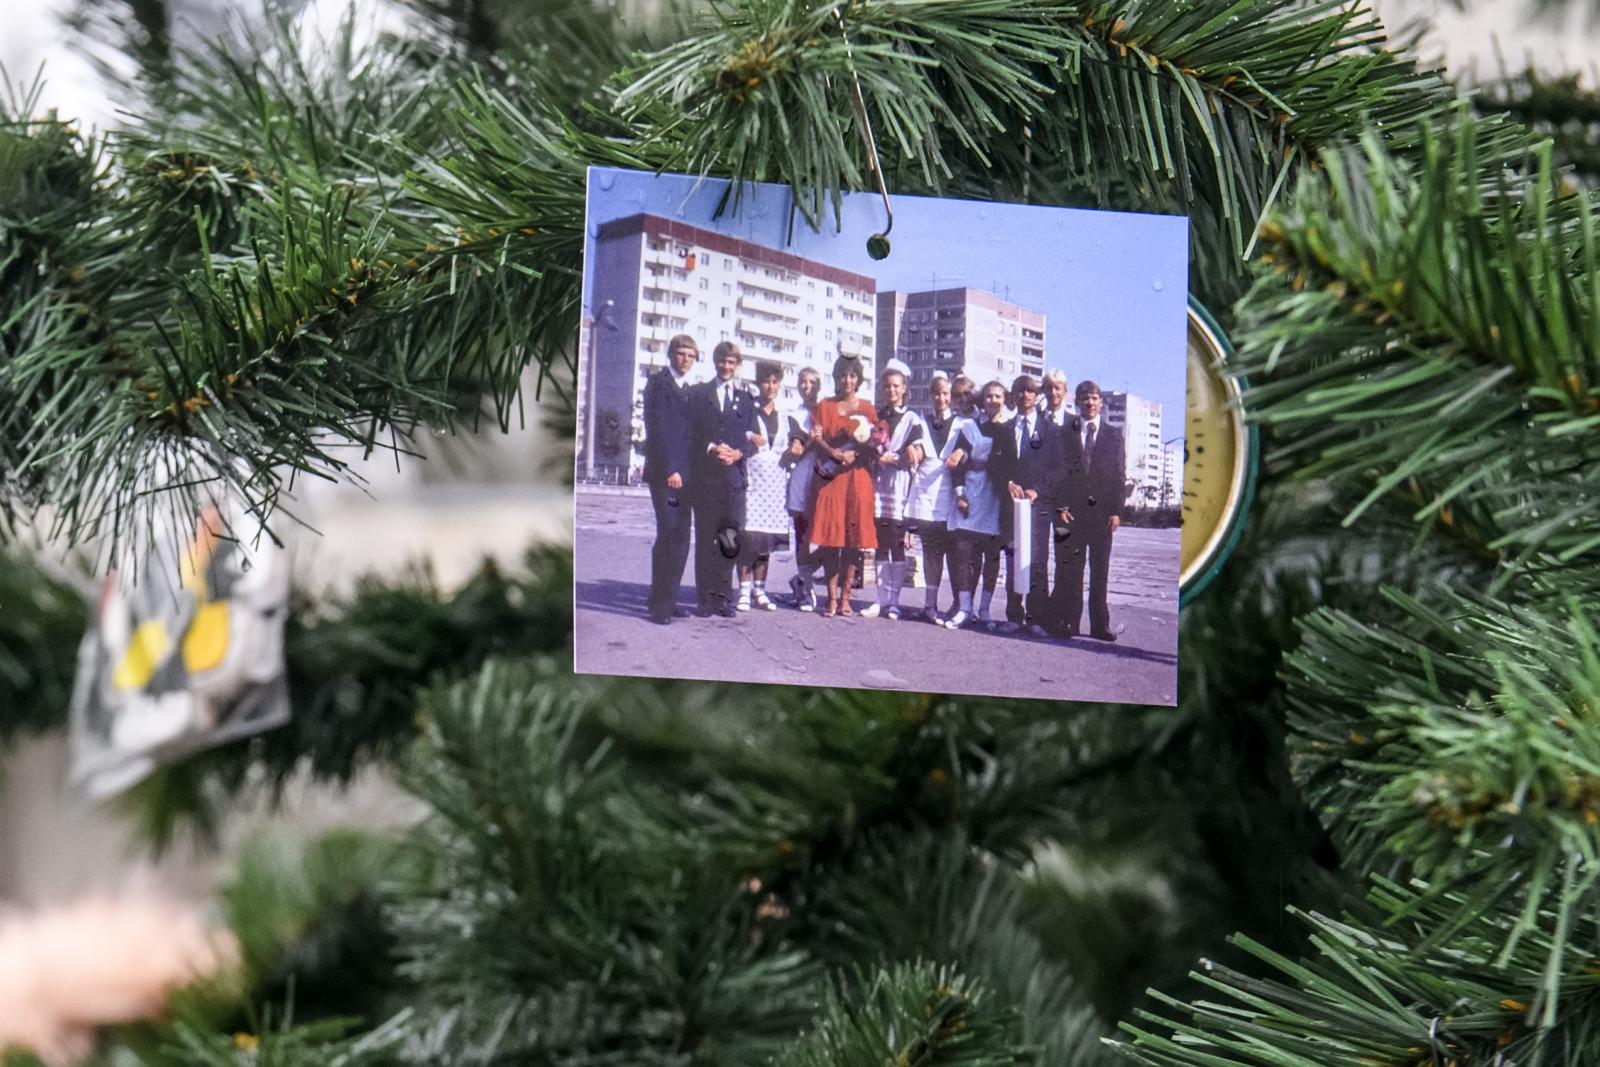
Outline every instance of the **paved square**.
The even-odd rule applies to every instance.
[[[767,585],[780,610],[743,612],[736,618],[685,618],[661,627],[645,618],[654,520],[646,490],[580,487],[577,492],[575,536],[575,665],[578,672],[793,684],[1171,705],[1176,699],[1178,529],[1122,528],[1115,536],[1108,597],[1117,643],[1090,640],[1048,641],[971,629],[953,632],[917,619],[829,619],[792,608],[787,587],[794,570],[789,552],[774,554]],[[695,603],[692,550],[677,603],[691,609]],[[905,589],[901,609],[922,607],[922,589]],[[874,601],[875,591],[870,585],[853,599],[857,612]],[[1005,571],[991,613],[1003,620]],[[940,608],[947,608],[953,595],[947,583],[941,591]]]

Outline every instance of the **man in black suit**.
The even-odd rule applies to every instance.
[[[1031,375],[1023,374],[1014,379],[1011,398],[1017,414],[1011,422],[994,426],[994,449],[990,459],[991,483],[1007,489],[1001,500],[1002,542],[1008,545],[1008,571],[1014,572],[1022,537],[1032,539],[1030,587],[1025,595],[1016,590],[1013,579],[1007,591],[1007,619],[1013,629],[1025,627],[1031,636],[1044,637],[1050,618],[1047,569],[1049,539],[1054,509],[1052,502],[1052,472],[1058,468],[1060,430],[1039,407],[1040,385]],[[1031,530],[1014,530],[1010,499],[1034,499]]]
[[[657,536],[652,550],[649,619],[663,626],[682,613],[675,605],[676,594],[683,577],[690,542],[693,447],[691,442],[690,405],[693,393],[687,378],[699,355],[696,343],[688,334],[673,336],[667,347],[668,365],[648,378],[644,395],[645,452],[644,480],[648,484],[655,513]]]
[[[1110,554],[1114,535],[1119,526],[1127,490],[1125,441],[1120,428],[1108,425],[1102,415],[1103,399],[1097,383],[1085,380],[1076,389],[1077,415],[1067,430],[1069,437],[1058,472],[1055,492],[1061,536],[1057,543],[1057,566],[1055,583],[1056,623],[1063,636],[1078,636],[1082,613],[1084,567],[1087,561],[1090,574],[1090,637],[1108,642],[1117,640],[1111,629],[1107,599]]]
[[[698,596],[698,615],[737,617],[731,586],[745,510],[745,459],[754,453],[759,439],[753,397],[735,378],[743,357],[736,343],[724,340],[712,350],[716,379],[698,388],[691,402],[691,424],[694,449],[695,577]]]

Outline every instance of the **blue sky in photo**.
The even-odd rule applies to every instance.
[[[865,250],[866,237],[883,229],[884,211],[878,194],[846,194],[840,230],[813,231],[797,213],[791,228],[790,191],[781,185],[747,187],[737,214],[714,215],[726,181],[595,167],[589,172],[588,231],[591,242],[601,223],[642,212],[661,215],[876,278],[879,289],[921,290],[966,285],[1046,314],[1046,367],[1061,367],[1071,384],[1092,377],[1106,390],[1125,390],[1163,403],[1164,438],[1181,435],[1186,379],[1188,221],[1182,217],[893,195],[892,255],[874,262]],[[584,309],[588,313],[591,280],[585,268]]]

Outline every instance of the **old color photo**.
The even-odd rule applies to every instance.
[[[735,211],[725,182],[597,167],[590,172],[580,355],[575,520],[575,666],[588,673],[1173,705],[1176,701],[1180,489],[1185,379],[1187,220],[1179,217],[893,196],[892,253],[880,261],[867,254],[867,238],[886,226],[882,199],[857,193],[820,231],[805,223],[783,186],[746,187]]]

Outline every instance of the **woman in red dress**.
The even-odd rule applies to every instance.
[[[879,427],[876,410],[869,401],[856,397],[864,376],[860,359],[841,355],[834,365],[835,395],[817,405],[813,438],[821,455],[817,470],[822,483],[817,490],[810,538],[821,550],[829,597],[824,617],[851,616],[850,598],[863,549],[876,549],[874,489],[870,466],[874,450],[868,439],[871,430]]]

